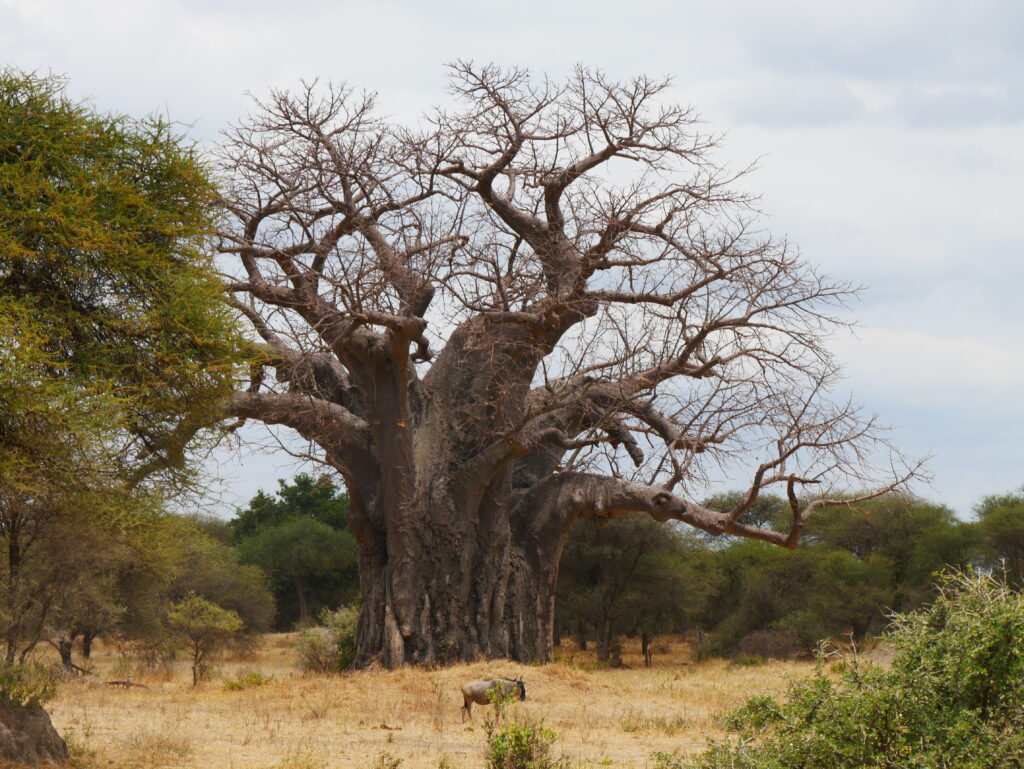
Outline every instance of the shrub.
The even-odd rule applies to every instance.
[[[783,702],[764,696],[751,699],[733,715],[729,725],[739,739],[714,745],[693,764],[671,756],[655,756],[659,766],[707,769],[830,769],[849,766],[980,769],[1008,769],[1024,765],[1024,598],[987,576],[948,576],[935,603],[916,613],[896,616],[887,639],[896,652],[890,669],[882,669],[854,655],[834,679],[826,674],[822,654],[815,675],[790,685]]]
[[[56,693],[56,686],[52,672],[40,663],[17,664],[0,662],[0,705],[15,707],[38,708],[53,698]]]
[[[255,671],[251,671],[240,675],[233,679],[229,679],[224,682],[223,689],[226,691],[239,691],[266,685],[274,680],[274,676],[267,676]]]
[[[359,612],[358,604],[333,610],[324,610],[319,617],[321,625],[303,630],[298,638],[297,645],[301,668],[306,672],[325,673],[342,671],[352,664],[355,657],[355,635]]]
[[[567,765],[563,759],[554,757],[552,750],[554,742],[557,736],[555,732],[544,727],[542,723],[520,723],[512,722],[499,727],[491,721],[487,726],[487,749],[485,755],[485,769],[561,769]]]

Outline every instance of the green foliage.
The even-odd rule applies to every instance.
[[[602,527],[581,520],[574,523],[563,552],[557,589],[557,626],[569,630],[591,629],[598,638],[600,657],[607,658],[615,635],[680,631],[695,623],[713,592],[717,577],[711,553],[703,540],[690,532],[656,522],[648,516],[623,516]]]
[[[168,613],[169,624],[181,634],[190,646],[192,658],[193,687],[209,672],[209,661],[212,656],[228,640],[244,628],[244,624],[236,612],[225,609],[193,593],[172,605]]]
[[[75,636],[96,634],[121,621],[127,608],[119,595],[122,578],[145,565],[156,550],[142,536],[165,503],[156,491],[178,488],[146,481],[158,476],[175,481],[189,480],[188,448],[194,435],[214,418],[232,383],[245,346],[205,253],[215,211],[215,190],[194,148],[166,120],[103,115],[64,96],[65,80],[0,67],[0,372],[0,551],[1,634],[7,660],[22,659],[44,638],[69,648]]]
[[[543,723],[510,723],[500,726],[489,722],[487,726],[487,745],[485,755],[485,768],[490,769],[559,769],[568,765],[564,759],[554,757],[553,746],[557,736],[555,732],[543,726]]]
[[[300,633],[296,646],[299,656],[300,666],[305,672],[324,673],[341,672],[351,665],[355,657],[356,628],[358,623],[359,611],[358,605],[352,605],[332,611],[325,609],[320,613],[320,626],[306,628]]]
[[[240,691],[258,687],[271,683],[275,680],[273,676],[266,676],[256,671],[251,671],[239,675],[233,679],[224,680],[223,689],[226,691]]]
[[[336,530],[323,523],[308,517],[298,517],[262,530],[242,540],[236,548],[242,562],[258,566],[285,588],[286,594],[295,601],[299,611],[298,622],[303,625],[309,621],[309,586],[330,583],[337,574],[354,571],[356,567],[355,540],[347,530]]]
[[[174,599],[195,593],[224,608],[237,612],[244,622],[248,632],[264,632],[270,628],[274,614],[274,600],[266,575],[258,566],[244,563],[237,551],[206,534],[191,521],[186,519],[178,525],[180,538],[176,544],[176,566],[171,595]]]
[[[172,630],[168,625],[168,610],[172,604],[194,594],[225,609],[235,611],[245,624],[244,633],[259,633],[269,628],[274,612],[273,600],[266,575],[257,567],[239,564],[237,554],[232,548],[204,533],[191,518],[162,514],[152,516],[136,529],[130,558],[116,574],[116,595],[123,612],[111,629],[140,657],[140,661],[148,666],[165,656],[166,640]]]
[[[348,495],[326,475],[314,476],[299,472],[291,482],[279,479],[276,495],[272,497],[261,490],[250,501],[229,523],[236,544],[244,539],[264,530],[301,517],[309,518],[338,530],[347,529],[348,509]]]
[[[13,664],[0,662],[0,705],[11,707],[39,708],[56,695],[56,685],[53,675],[49,669],[39,663]]]
[[[985,497],[975,510],[984,545],[984,561],[988,567],[999,572],[1005,572],[1008,581],[1018,589],[1024,588],[1024,489],[1020,492]]]
[[[944,568],[964,568],[976,557],[978,541],[976,529],[958,520],[948,507],[897,495],[888,495],[854,505],[826,508],[815,513],[807,523],[802,541],[804,547],[821,547],[848,552],[861,561],[885,559],[893,594],[890,608],[900,612],[914,609],[934,596],[933,573]]]
[[[258,566],[270,576],[278,612],[276,626],[285,629],[308,623],[317,612],[355,599],[358,593],[358,576],[355,540],[347,526],[348,497],[328,476],[315,477],[299,473],[292,482],[279,481],[279,490],[274,498],[260,491],[229,524],[234,542],[242,562]]]
[[[702,619],[713,630],[709,651],[718,654],[754,653],[773,658],[800,650],[810,653],[819,640],[849,633],[859,642],[867,635],[882,632],[888,624],[888,611],[913,609],[936,594],[932,574],[946,567],[964,568],[977,559],[979,538],[976,527],[956,520],[950,509],[922,501],[892,496],[857,504],[821,509],[809,520],[799,547],[791,552],[757,542],[735,541],[714,551],[714,559],[721,578],[720,587]]]
[[[0,286],[0,303],[6,310],[0,332],[6,353],[21,346],[51,399],[72,399],[74,419],[86,419],[95,408],[104,410],[105,436],[123,476],[136,482],[151,472],[186,469],[188,440],[211,419],[221,399],[232,389],[235,366],[244,359],[243,344],[203,246],[213,227],[216,192],[195,150],[166,120],[99,114],[87,105],[73,103],[64,94],[65,80],[0,68]]]
[[[704,769],[831,769],[848,766],[980,769],[1010,769],[1024,763],[1024,598],[989,577],[958,575],[948,578],[935,602],[919,612],[897,616],[888,638],[897,655],[888,671],[854,658],[832,679],[820,664],[816,675],[791,685],[781,703],[769,697],[754,698],[733,715],[730,725],[739,735],[733,742],[715,744],[692,764],[667,756],[659,766]]]

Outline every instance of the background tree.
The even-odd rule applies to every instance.
[[[567,540],[559,571],[556,605],[556,625],[574,632],[581,648],[585,648],[588,633],[597,641],[597,656],[600,661],[609,661],[612,647],[618,635],[640,634],[645,660],[654,634],[669,632],[682,632],[701,610],[714,585],[714,571],[705,544],[665,524],[660,524],[648,517],[626,516],[601,527],[587,521],[576,521]]]
[[[350,497],[349,522],[358,545],[362,594],[356,664],[448,661],[500,654],[523,660],[549,658],[559,555],[575,518],[604,519],[632,512],[792,547],[812,510],[828,505],[835,484],[896,486],[914,471],[896,471],[873,421],[827,397],[837,370],[824,342],[851,287],[818,274],[787,243],[769,238],[755,222],[750,198],[712,158],[714,139],[701,132],[694,112],[661,101],[667,83],[642,77],[620,83],[580,68],[564,82],[532,79],[525,71],[457,64],[450,69],[455,105],[432,113],[422,132],[389,125],[374,114],[373,98],[339,86],[274,93],[231,131],[220,156],[226,223],[219,252],[237,262],[227,289],[262,340],[262,370],[227,402],[228,415],[292,428],[343,478]],[[690,501],[709,466],[749,464],[750,486],[736,506],[722,513]],[[740,521],[766,488],[784,489],[791,508],[786,530],[775,530]],[[868,462],[877,449],[884,457],[881,475]],[[803,487],[815,489],[816,501],[799,504]]]
[[[909,611],[935,596],[933,574],[947,567],[964,569],[977,557],[978,533],[969,523],[958,520],[950,508],[914,498],[888,495],[877,499],[844,506],[833,507],[817,516],[809,523],[804,535],[804,544],[844,550],[862,560],[880,556],[889,560],[890,580],[895,589],[889,609],[897,611]]]
[[[168,612],[171,605],[194,595],[237,614],[244,623],[244,634],[262,633],[270,628],[274,614],[274,602],[266,575],[256,566],[241,564],[234,549],[204,532],[194,519],[171,515],[163,515],[149,521],[141,537],[146,547],[117,574],[116,599],[123,608],[116,623],[104,628],[120,640],[134,643],[159,655],[164,649],[169,635]]]
[[[291,482],[279,481],[279,488],[274,497],[261,491],[228,523],[241,561],[260,567],[271,577],[278,612],[276,624],[281,629],[289,629],[297,622],[303,625],[324,609],[332,609],[351,602],[359,593],[354,539],[347,526],[348,496],[325,474],[317,477],[300,473]]]
[[[1007,494],[987,496],[974,508],[984,545],[984,559],[987,567],[1001,572],[1005,571],[1007,582],[1019,590],[1024,586],[1024,493],[1016,492]]]
[[[236,544],[246,537],[273,526],[299,518],[305,517],[339,530],[346,530],[349,505],[348,495],[326,473],[315,476],[305,473],[299,473],[289,482],[279,478],[277,492],[272,496],[261,490],[252,498],[246,507],[238,510],[235,516],[228,522],[232,535],[232,541]]]
[[[308,624],[312,616],[308,594],[312,582],[322,589],[325,582],[329,583],[341,573],[351,572],[355,566],[355,549],[353,537],[346,531],[339,531],[308,517],[300,517],[263,530],[243,540],[237,548],[243,562],[253,564],[261,568],[277,582],[289,585],[298,611],[297,622],[302,625]],[[343,598],[339,591],[333,598],[337,602]]]
[[[976,525],[957,520],[949,508],[918,499],[889,496],[824,510],[809,521],[798,549],[788,553],[751,542],[734,542],[716,550],[713,558],[723,580],[704,620],[713,631],[711,651],[731,654],[743,649],[774,647],[773,655],[813,650],[819,640],[852,632],[855,641],[886,628],[891,611],[916,608],[936,596],[935,574],[946,568],[966,569],[979,558],[980,533]]]

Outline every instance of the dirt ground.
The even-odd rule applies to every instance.
[[[511,707],[509,718],[541,720],[558,734],[557,748],[569,758],[571,767],[653,767],[653,751],[694,753],[711,737],[722,736],[722,716],[753,694],[780,691],[790,677],[808,674],[809,664],[775,662],[737,668],[719,660],[691,663],[684,643],[660,641],[653,668],[644,668],[638,649],[627,643],[624,656],[627,669],[605,669],[571,645],[559,649],[559,661],[545,666],[526,666],[502,661],[473,663],[439,670],[408,669],[327,676],[301,674],[293,648],[294,634],[266,635],[260,648],[243,659],[222,659],[214,677],[193,689],[187,663],[182,660],[166,671],[134,676],[144,687],[113,687],[104,681],[125,677],[126,663],[112,648],[99,647],[92,662],[97,674],[66,682],[49,708],[58,731],[67,738],[79,767],[160,767],[302,769],[344,767],[394,769],[399,758],[403,769],[476,769],[483,765],[485,708],[475,708],[473,722],[461,723],[461,684],[498,675],[522,677],[526,682],[528,699]],[[239,691],[224,690],[225,681],[253,671],[272,678],[268,683]]]

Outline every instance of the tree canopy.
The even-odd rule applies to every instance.
[[[232,275],[226,286],[262,341],[261,369],[229,401],[233,416],[291,428],[308,441],[312,454],[341,473],[350,496],[349,522],[358,543],[362,596],[356,663],[393,665],[504,655],[526,660],[549,657],[558,559],[573,519],[609,519],[632,511],[792,548],[812,512],[833,503],[837,488],[870,487],[869,496],[897,487],[918,470],[902,461],[874,420],[829,393],[839,371],[825,343],[853,286],[820,274],[788,243],[762,230],[751,197],[714,157],[715,141],[693,111],[666,101],[667,82],[643,76],[619,82],[581,66],[562,82],[523,71],[459,62],[449,67],[452,105],[434,110],[417,129],[390,124],[376,112],[374,98],[345,86],[308,84],[293,92],[274,91],[233,127],[219,153],[226,217],[219,250]],[[708,473],[721,465],[747,467],[748,486],[732,509],[716,511],[694,501]],[[764,490],[785,492],[789,519],[782,530],[742,520]]]
[[[277,627],[288,630],[296,623],[305,624],[324,609],[335,609],[357,597],[356,542],[347,526],[348,496],[328,475],[314,476],[300,472],[292,481],[279,480],[277,493],[272,496],[261,490],[228,523],[236,549],[242,561],[259,567],[268,574],[273,585],[277,608]]]
[[[193,147],[165,120],[156,117],[140,120],[102,113],[66,97],[64,79],[3,69],[0,73],[0,295],[4,309],[0,330],[6,355],[32,362],[40,388],[45,378],[51,388],[67,387],[64,397],[75,404],[70,410],[81,419],[102,401],[108,447],[119,462],[123,478],[135,484],[154,471],[183,469],[187,442],[206,424],[234,384],[235,367],[243,358],[235,324],[223,302],[206,245],[214,227],[216,193],[208,173]]]

